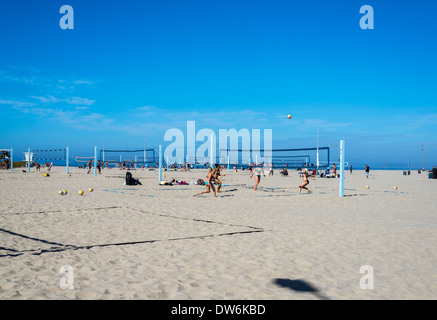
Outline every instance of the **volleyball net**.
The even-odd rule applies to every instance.
[[[28,170],[30,173],[30,168],[32,164],[36,163],[43,164],[43,163],[51,165],[62,166],[66,166],[66,173],[69,174],[69,147],[54,149],[30,149],[27,153],[26,160],[28,163]]]
[[[414,170],[414,167],[412,163],[384,163],[383,169],[388,170]]]
[[[63,162],[67,160],[67,148],[63,148],[61,149],[49,149],[45,150],[39,149],[34,149],[30,151],[33,153],[33,161],[40,162],[44,162],[49,161],[54,162],[58,162],[62,161]]]
[[[94,157],[77,157],[77,156],[74,158],[76,163],[87,163],[91,160],[92,162],[94,159]]]
[[[211,157],[201,156],[197,156],[195,157],[187,157],[187,161],[185,162],[195,165],[209,165],[211,160]],[[180,162],[174,162],[174,164],[181,164],[184,162],[180,160],[178,161]],[[171,161],[170,164],[172,164]]]
[[[330,166],[330,147],[320,147],[318,148],[305,148],[283,149],[260,150],[228,149],[220,149],[219,151],[218,160],[220,164],[227,164],[232,167],[237,165],[237,167],[255,165],[272,165],[278,168],[294,168],[296,169],[304,167],[313,168],[326,168]]]
[[[141,166],[146,166],[149,164],[155,164],[158,159],[155,153],[155,149],[150,148],[148,149],[130,149],[132,150],[124,149],[101,149],[99,155],[99,159],[103,164],[108,163],[108,165],[126,165],[138,167]]]

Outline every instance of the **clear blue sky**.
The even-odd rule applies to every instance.
[[[342,1],[255,1],[115,1],[101,0],[29,1],[0,1],[0,148],[13,147],[19,153],[31,148],[55,148],[70,146],[73,154],[89,156],[94,145],[117,148],[142,147],[145,136],[149,147],[164,144],[164,133],[171,128],[186,130],[186,121],[195,120],[197,128],[226,129],[273,129],[273,146],[279,148],[313,147],[316,143],[316,129],[320,129],[320,145],[336,145],[341,138],[347,141],[347,159],[358,167],[367,163],[376,168],[386,163],[413,163],[420,167],[422,143],[425,147],[425,165],[437,166],[437,25],[436,20],[437,0],[401,1],[346,0]],[[374,8],[375,30],[362,30],[359,25],[361,5],[370,5]],[[61,30],[59,7],[66,4],[74,7],[74,30]]]

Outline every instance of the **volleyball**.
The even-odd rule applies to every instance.
[[[369,186],[366,186],[366,189],[369,189]]]
[[[83,195],[83,191],[81,189],[78,193],[79,195]]]
[[[67,190],[64,190],[62,191],[65,196],[67,194]]]
[[[290,115],[288,115],[287,118],[290,119],[293,117]]]
[[[60,195],[63,195],[64,194],[63,191],[59,190],[61,191],[58,191],[59,196]]]
[[[93,189],[91,188],[88,189],[89,192],[93,192]]]
[[[395,190],[398,188],[395,186],[392,188]]]

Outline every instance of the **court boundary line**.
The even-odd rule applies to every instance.
[[[88,209],[71,209],[70,211],[100,210],[105,209],[119,209],[124,208],[136,212],[157,216],[188,221],[215,224],[232,227],[236,227],[250,229],[240,231],[224,232],[216,234],[212,234],[164,239],[145,240],[111,243],[84,245],[79,246],[59,243],[33,237],[18,233],[5,229],[0,228],[0,232],[4,232],[13,236],[17,236],[31,240],[53,245],[56,246],[45,249],[30,249],[18,250],[11,248],[4,248],[0,247],[0,250],[10,251],[15,253],[0,254],[0,258],[21,256],[27,254],[36,255],[40,255],[44,253],[59,252],[70,250],[78,250],[116,246],[143,244],[159,242],[172,241],[199,239],[246,234],[266,232],[265,228],[237,224],[233,224],[203,219],[181,217],[168,214],[151,213],[138,208],[136,208],[125,206],[115,207],[94,208]],[[58,210],[50,212],[63,212]],[[31,214],[36,212],[24,213],[25,214]],[[37,212],[38,213],[45,213],[43,212]]]
[[[54,210],[50,211],[42,211],[22,212],[16,212],[12,213],[4,212],[0,212],[0,215],[7,215],[5,214],[18,215],[34,214],[45,213],[60,213],[65,212],[62,210]],[[112,206],[110,207],[99,207],[95,208],[69,209],[67,210],[68,212],[75,211],[97,210],[113,209],[122,208],[124,208],[121,206]]]

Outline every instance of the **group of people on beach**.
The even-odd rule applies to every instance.
[[[196,196],[201,196],[206,193],[210,193],[212,189],[214,196],[217,196],[217,192],[222,192],[220,191],[222,184],[222,182],[218,178],[222,176],[221,175],[220,171],[221,169],[220,165],[216,164],[214,170],[211,166],[206,176],[207,180],[205,184],[206,186],[206,190],[195,195]],[[214,182],[218,184],[217,191],[214,185]]]
[[[220,172],[221,168],[219,164],[215,164],[215,168],[210,167],[207,175],[206,190],[195,195],[196,196],[201,196],[206,193],[213,191],[214,196],[217,196],[217,192],[221,192],[220,189],[223,183],[218,179],[221,175]],[[312,191],[308,189],[309,179],[315,180],[315,174],[310,174],[307,168],[303,168],[303,169],[300,175],[303,181],[299,186],[299,194],[303,190],[307,190],[308,193],[312,193]],[[261,173],[265,178],[265,171],[260,167],[254,167],[256,168],[249,167],[248,169],[250,173],[250,178],[255,177],[255,184],[253,190],[257,190],[261,180]],[[365,170],[366,178],[369,178],[370,167],[366,164]],[[335,162],[333,166],[333,172],[335,176],[337,173],[337,167]],[[269,171],[269,175],[273,175],[273,168],[271,167]],[[218,186],[216,191],[214,184],[215,182]],[[350,172],[352,175],[352,164],[350,167]],[[236,169],[236,167],[233,168]]]
[[[97,163],[96,167],[98,174],[101,174],[102,166],[102,164],[100,160]],[[88,175],[91,171],[92,167],[92,162],[94,162],[90,159],[87,163],[87,167],[88,169],[87,173]]]
[[[201,196],[212,191],[214,196],[217,196],[217,194],[221,190],[222,182],[218,179],[222,176],[220,172],[221,168],[219,164],[215,164],[215,168],[210,167],[206,177],[207,179],[206,184],[206,190],[193,196]],[[302,173],[302,177],[303,181],[299,186],[299,193],[301,193],[302,189],[307,190],[309,194],[311,191],[306,187],[309,183],[309,179],[315,179],[315,177],[309,174],[308,169],[304,168]],[[249,168],[250,174],[250,178],[255,177],[255,185],[253,189],[255,192],[261,180],[261,174],[265,175],[262,169],[258,167],[259,168],[252,169],[251,167]],[[215,182],[217,185],[217,190],[214,184]]]
[[[214,196],[217,196],[217,193],[221,192],[222,182],[220,181],[221,175],[221,166],[217,163],[214,168],[210,167],[206,177],[206,190],[199,193],[194,196],[201,196],[212,191]],[[260,183],[261,179],[261,173],[265,178],[265,172],[262,167],[257,166],[253,168],[249,166],[248,170],[250,173],[250,178],[255,178],[255,184],[252,190],[256,191]],[[308,193],[312,193],[312,191],[308,189],[309,179],[316,179],[314,174],[310,174],[307,168],[303,168],[303,169],[300,175],[303,181],[299,186],[299,194],[303,190],[307,190]],[[87,164],[88,170],[87,174],[91,173],[92,165],[92,160],[89,160]],[[97,170],[99,174],[101,174],[102,164],[99,160],[97,166]],[[368,178],[370,169],[367,164],[365,170],[366,178]],[[335,162],[333,166],[333,172],[336,176],[337,167]],[[269,166],[269,175],[273,175],[273,166]],[[185,166],[181,169],[184,171],[190,171],[189,167]],[[352,173],[352,166],[350,166],[350,173]],[[39,164],[37,169],[39,171]],[[47,169],[50,170],[51,166]]]
[[[40,172],[41,168],[41,164],[40,164],[36,161],[34,161],[35,170],[36,172]],[[51,171],[51,170],[53,166],[53,162],[50,163],[50,164],[47,162],[45,162],[45,167],[46,167],[48,172]]]

